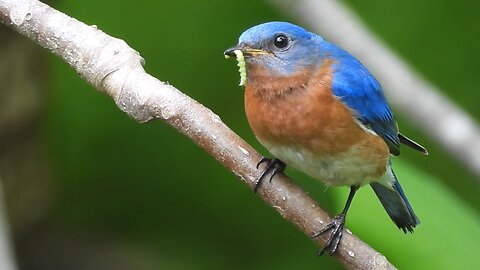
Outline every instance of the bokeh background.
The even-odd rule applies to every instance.
[[[218,163],[186,138],[161,121],[140,125],[121,112],[110,98],[96,91],[62,61],[0,24],[0,174],[16,258],[20,269],[303,269],[344,269],[331,257],[315,257],[317,246],[268,206]],[[96,0],[68,1],[49,1],[54,7],[88,24],[94,24],[107,33],[124,40],[145,58],[147,71],[161,80],[168,82],[217,113],[228,126],[267,156],[267,151],[258,144],[249,128],[243,111],[243,89],[237,86],[239,78],[235,62],[225,60],[221,52],[235,44],[240,33],[255,24],[273,20],[300,21],[282,12],[268,1],[187,1],[183,0],[145,1]],[[430,156],[425,157],[406,149],[394,162],[398,176],[422,223],[414,234],[403,235],[390,220],[369,188],[362,189],[354,201],[346,224],[352,231],[401,269],[480,269],[477,255],[480,250],[480,206],[478,178],[394,108],[402,131],[429,148]],[[480,92],[478,80],[480,58],[479,3],[466,0],[452,1],[358,1],[342,1],[357,13],[373,32],[453,101],[480,122]],[[287,170],[288,174],[333,214],[340,212],[349,188],[328,188],[298,172]]]

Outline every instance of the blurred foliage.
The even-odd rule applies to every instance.
[[[152,269],[310,269],[314,268],[343,269],[338,263],[328,256],[317,258],[314,252],[319,248],[277,214],[212,158],[164,123],[157,122],[141,125],[130,119],[116,107],[111,99],[95,91],[64,63],[52,55],[48,120],[43,131],[54,166],[58,196],[50,218],[68,230],[93,232],[127,245],[134,245],[150,257]],[[231,1],[101,1],[60,1],[54,7],[88,24],[94,24],[107,33],[124,40],[145,58],[147,71],[162,80],[167,81],[217,113],[228,126],[267,155],[266,151],[257,143],[248,126],[243,109],[243,89],[237,86],[239,78],[234,61],[225,61],[221,52],[236,42],[240,32],[253,25],[270,20],[296,20],[278,12],[266,2],[247,0],[241,2]],[[362,189],[353,204],[347,225],[365,241],[384,254],[400,269],[450,269],[461,264],[466,269],[480,269],[480,264],[473,254],[480,244],[478,183],[474,177],[437,145],[399,115],[399,123],[403,131],[428,146],[431,155],[427,158],[407,150],[395,163],[399,177],[422,223],[413,235],[403,235],[388,218],[369,188]],[[478,120],[480,112],[477,75],[480,71],[480,54],[474,53],[480,45],[478,30],[480,19],[476,13],[480,3],[463,0],[456,3],[435,0],[390,2],[375,1],[347,1],[372,29],[411,64]],[[290,175],[333,213],[340,211],[346,197],[347,188],[331,188],[326,191],[324,186],[297,172],[289,171]]]

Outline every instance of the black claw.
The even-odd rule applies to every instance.
[[[333,255],[337,249],[343,235],[343,230],[345,222],[345,214],[341,214],[334,218],[331,223],[327,224],[323,229],[315,233],[312,238],[318,237],[326,232],[332,230],[330,237],[325,245],[322,249],[318,251],[317,256],[321,256],[327,252],[331,255]]]
[[[318,251],[317,255],[320,256],[327,252],[331,255],[335,253],[342,238],[343,232],[346,216],[354,196],[359,187],[357,186],[351,186],[349,195],[346,203],[340,215],[337,216],[328,224],[321,230],[313,234],[311,238],[315,238],[323,234],[328,231],[333,230],[325,246],[319,251]]]
[[[267,166],[255,184],[254,188],[254,192],[256,193],[259,187],[267,175],[270,174],[269,183],[272,179],[277,173],[281,172],[285,172],[284,171],[287,165],[280,160],[275,158],[274,159],[270,159],[265,157],[261,157],[263,158],[258,162],[256,168],[257,166],[257,170],[262,163],[267,163]]]
[[[273,160],[266,157],[262,157],[260,161],[257,163],[256,168],[259,169],[259,166],[263,163],[267,162],[271,162]]]

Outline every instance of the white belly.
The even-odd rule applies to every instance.
[[[333,156],[314,154],[307,150],[300,148],[281,146],[275,146],[264,144],[273,155],[294,168],[305,173],[314,178],[330,185],[344,186],[363,185],[379,179],[373,179],[372,175],[378,175],[378,166],[385,166],[387,169],[387,164],[374,164],[366,159],[359,152],[363,150],[353,145],[348,151]]]

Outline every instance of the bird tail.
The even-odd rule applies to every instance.
[[[389,184],[383,182],[373,182],[370,184],[389,216],[397,226],[400,229],[405,233],[408,231],[413,233],[413,229],[420,223],[420,221],[415,214],[408,200],[405,195],[403,190],[395,175],[390,165],[389,167],[386,176],[391,179]],[[392,180],[394,180],[392,184]]]
[[[400,133],[398,133],[399,142],[410,147],[425,155],[427,155],[429,154],[427,150],[421,145],[411,139]]]

